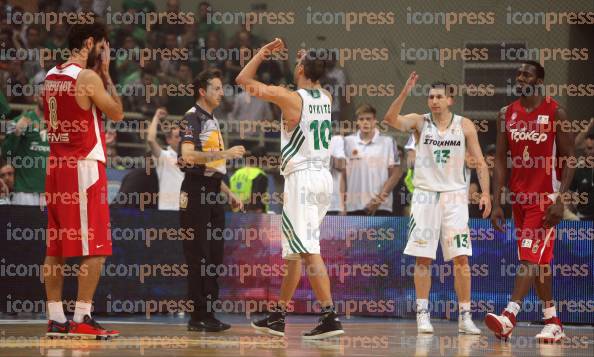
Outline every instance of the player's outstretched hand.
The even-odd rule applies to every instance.
[[[265,59],[267,59],[274,53],[282,50],[286,48],[285,47],[283,40],[279,38],[275,38],[272,42],[270,42],[262,47],[259,52],[262,54]]]
[[[404,90],[408,94],[410,93],[412,89],[416,84],[417,81],[419,77],[417,73],[416,75],[416,71],[413,71],[409,76],[405,85]]]
[[[491,199],[489,194],[482,194],[479,203],[479,209],[484,211],[482,216],[484,220],[485,219],[490,215],[492,207],[491,204]]]
[[[559,199],[556,203],[548,207],[546,211],[545,216],[543,220],[543,226],[547,229],[553,227],[559,223],[563,217],[564,207],[563,203]]]
[[[501,232],[504,232],[503,224],[505,221],[503,210],[501,206],[497,206],[495,207],[494,207],[491,213],[491,222],[495,229]]]

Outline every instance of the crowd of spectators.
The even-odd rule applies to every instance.
[[[168,197],[157,205],[160,209],[178,209],[177,196],[183,175],[175,165],[179,129],[169,126],[163,129],[163,122],[173,115],[183,115],[196,101],[191,92],[181,91],[175,94],[159,89],[147,96],[148,88],[174,87],[178,89],[191,85],[196,75],[206,68],[215,67],[222,71],[226,88],[224,102],[214,113],[223,124],[227,121],[280,121],[281,114],[277,107],[250,96],[235,85],[235,79],[246,59],[242,55],[253,53],[267,41],[238,24],[235,29],[227,25],[224,32],[221,26],[209,20],[209,12],[215,11],[209,2],[200,2],[195,5],[196,20],[194,24],[177,25],[161,23],[148,30],[142,22],[109,26],[109,40],[113,53],[111,71],[124,100],[124,111],[138,113],[134,118],[126,118],[127,123],[144,122],[149,132],[118,130],[106,126],[107,156],[112,169],[131,168],[121,164],[120,156],[145,157],[149,167],[133,170],[123,182],[120,192],[139,191],[138,182],[143,181],[150,190]],[[335,185],[331,211],[336,214],[381,215],[406,215],[412,188],[415,147],[411,141],[402,149],[391,136],[377,129],[376,109],[368,105],[360,106],[353,117],[343,96],[348,74],[337,64],[335,55],[326,63],[329,69],[321,82],[333,94],[332,119],[334,123],[352,122],[351,130],[336,131],[330,144],[332,171]],[[19,191],[38,194],[44,191],[40,183],[23,182],[25,176],[30,177],[31,173],[7,164],[16,155],[31,154],[15,151],[20,140],[29,140],[26,145],[37,150],[36,155],[47,155],[47,138],[39,124],[43,118],[43,108],[39,106],[39,88],[48,70],[66,59],[59,56],[43,61],[36,57],[41,49],[67,49],[68,25],[60,23],[52,26],[50,32],[41,24],[25,25],[6,21],[12,14],[25,11],[18,6],[10,6],[6,0],[0,0],[0,45],[3,51],[15,49],[28,54],[25,58],[1,58],[0,64],[0,118],[6,118],[0,137],[2,148],[0,165],[0,203],[32,202],[41,205],[40,199],[15,200]],[[36,12],[92,12],[104,18],[112,10],[107,0],[39,0]],[[267,61],[259,67],[258,78],[267,84],[286,85],[293,84],[289,57],[279,61]],[[152,0],[123,0],[121,11],[131,16],[155,11],[180,12],[180,0],[166,0],[165,9],[158,9]],[[581,161],[591,163],[594,152],[594,130],[591,126],[575,139]],[[576,171],[576,176],[571,188],[573,192],[593,194],[593,169],[586,166]],[[567,218],[590,219],[594,216],[593,204],[568,205]],[[146,49],[163,49],[188,55],[166,57],[161,54],[142,62],[137,54]],[[278,144],[272,140],[262,147],[257,142],[241,142],[249,149],[264,153],[278,153]],[[471,200],[480,194],[475,173],[470,175],[469,191]],[[9,104],[33,104],[37,109],[27,112],[10,109]],[[488,164],[493,162],[494,147],[489,146],[484,149]],[[470,202],[470,216],[479,216],[477,202]],[[38,166],[34,177],[41,177],[44,167]],[[261,134],[258,132],[243,132],[244,138]],[[266,137],[279,136],[276,132]],[[138,128],[143,125],[129,125]]]

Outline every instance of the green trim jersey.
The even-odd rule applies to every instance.
[[[292,132],[287,132],[281,119],[282,128],[281,133],[281,161],[280,166],[281,174],[285,176],[293,172],[306,169],[316,170],[329,169],[330,156],[329,147],[331,136],[331,101],[329,97],[319,89],[299,89],[297,92],[300,96],[302,100],[302,108],[300,120],[298,124]]]
[[[47,138],[47,132],[42,121],[34,111],[28,111],[17,117],[9,123],[6,138],[2,146],[2,152],[10,161],[15,170],[15,192],[38,193],[45,192],[46,161],[49,155],[50,148]],[[15,132],[16,124],[24,115],[31,120],[31,124],[18,136]]]
[[[423,115],[424,121],[422,130],[416,148],[416,154],[413,183],[415,188],[419,188],[426,191],[443,192],[467,189],[467,171],[465,163],[466,146],[462,123],[463,117],[453,114],[448,126],[444,132],[440,133],[430,113]]]

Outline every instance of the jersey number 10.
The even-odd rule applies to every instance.
[[[331,122],[327,120],[321,121],[321,125],[319,120],[313,120],[310,124],[310,131],[313,131],[314,135],[314,150],[320,150],[320,140],[324,149],[328,149],[331,136]]]

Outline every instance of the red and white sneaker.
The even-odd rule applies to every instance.
[[[60,323],[53,320],[48,320],[48,325],[46,335],[46,337],[51,338],[64,338],[68,337],[69,332],[70,328],[70,321],[66,321],[65,323]]]
[[[490,330],[494,332],[496,337],[507,341],[511,335],[512,331],[516,324],[516,318],[513,314],[506,310],[505,309],[501,315],[497,315],[492,313],[488,313],[485,318],[485,323]]]
[[[70,322],[70,329],[68,335],[70,337],[85,339],[89,339],[104,340],[120,336],[119,335],[119,331],[113,330],[106,330],[98,323],[92,318],[88,315],[85,315],[82,323],[77,323],[73,321]]]
[[[563,330],[560,320],[556,317],[552,317],[552,318],[545,320],[545,325],[541,332],[534,337],[539,341],[537,342],[546,343],[556,343],[566,337]]]

